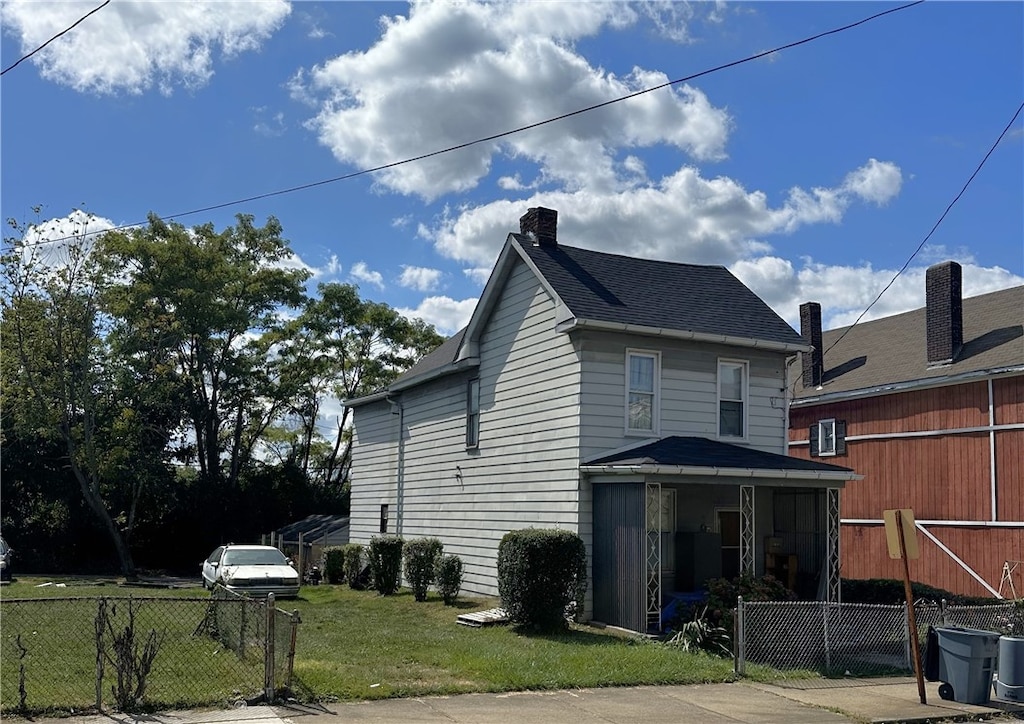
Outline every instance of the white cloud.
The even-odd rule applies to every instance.
[[[403,265],[399,283],[403,287],[413,289],[418,291],[427,292],[435,290],[441,278],[442,274],[440,270],[428,268]]]
[[[354,279],[374,285],[379,289],[384,289],[383,276],[378,272],[371,270],[365,262],[360,261],[354,264],[350,271],[350,276]]]
[[[270,113],[265,106],[252,108],[255,118],[253,129],[258,134],[269,137],[278,137],[282,135],[286,129],[283,112]]]
[[[458,301],[445,296],[426,297],[415,309],[400,308],[396,311],[410,319],[420,319],[434,326],[441,334],[450,335],[462,328],[467,324],[474,310],[478,300],[474,298]]]
[[[492,271],[491,267],[478,267],[476,268],[468,268],[463,270],[464,275],[472,281],[482,286],[486,283]]]
[[[763,191],[747,191],[740,183],[726,177],[704,178],[696,168],[684,167],[659,181],[620,191],[585,189],[534,194],[529,200],[497,201],[481,206],[446,210],[433,228],[421,227],[420,234],[432,240],[441,255],[478,266],[492,264],[509,231],[518,231],[518,219],[530,205],[564,210],[559,219],[559,238],[572,245],[641,257],[697,263],[727,263],[768,253],[771,248],[764,237],[787,233],[812,223],[839,223],[849,204],[863,196],[844,185],[836,188],[792,189],[781,205],[772,207]],[[849,175],[853,176],[874,167],[871,162]],[[887,163],[898,174],[899,168]]]
[[[863,166],[847,175],[843,185],[843,189],[877,205],[883,205],[899,194],[902,184],[902,175],[899,167],[890,162],[880,162],[872,158]]]
[[[145,0],[116,0],[105,7],[31,58],[43,77],[81,92],[139,94],[156,85],[168,95],[176,84],[190,89],[204,85],[213,74],[213,56],[218,46],[224,58],[257,49],[280,26],[291,10],[290,3],[280,0],[192,0],[188,2],[153,2]],[[7,33],[18,38],[22,52],[31,51],[96,7],[94,2],[38,2],[31,0],[9,0],[0,7],[0,14]]]
[[[667,81],[665,73],[636,68],[622,77],[593,66],[573,48],[574,42],[603,30],[637,23],[638,15],[622,3],[413,3],[407,16],[383,18],[381,39],[365,52],[352,51],[295,76],[291,86],[296,97],[320,96],[322,108],[311,124],[327,147],[344,163],[363,168],[380,165],[474,139],[603,102]],[[474,187],[489,171],[496,153],[535,163],[543,177],[571,189],[584,187],[614,189],[630,185],[617,177],[614,158],[617,149],[670,145],[699,160],[722,159],[731,123],[726,111],[714,107],[701,91],[685,85],[649,93],[605,109],[487,143],[383,171],[375,177],[381,186],[428,199]]]
[[[392,219],[391,226],[394,228],[401,229],[405,228],[410,225],[413,220],[413,216],[410,214],[405,215],[401,216]]]
[[[99,235],[114,228],[115,224],[109,219],[92,214],[76,208],[65,217],[52,218],[30,225],[22,236],[23,246],[23,262],[35,264],[39,269],[55,271],[72,262],[73,258],[81,259],[80,253],[88,254]]]
[[[799,305],[807,300],[822,303],[823,326],[827,329],[851,325],[893,278],[897,271],[893,269],[874,269],[871,264],[829,266],[805,259],[801,268],[797,270],[790,261],[772,256],[765,256],[755,259],[739,261],[731,265],[731,271],[761,297],[796,329],[799,323]],[[927,266],[909,267],[868,312],[862,322],[923,307],[925,303],[925,275]],[[1024,278],[999,267],[982,267],[968,259],[956,258],[963,268],[963,295],[968,297],[1023,284]]]

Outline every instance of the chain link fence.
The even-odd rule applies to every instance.
[[[0,599],[0,712],[5,714],[72,713],[113,707],[124,711],[185,708],[199,706],[225,706],[258,699],[271,700],[290,685],[298,616],[276,608],[271,598],[266,601],[242,597],[218,587],[209,598],[156,598],[136,597]]]
[[[906,675],[913,672],[913,668],[907,606],[813,602],[745,602],[740,598],[736,612],[736,636],[735,659],[737,673],[745,675],[747,664],[759,664],[796,675],[812,672],[828,677]],[[939,603],[918,602],[914,608],[918,644],[922,652],[929,626],[960,626],[1016,635],[1024,634],[1024,607],[1021,602],[1009,602],[980,606],[947,605],[944,601]]]

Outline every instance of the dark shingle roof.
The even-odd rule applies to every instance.
[[[392,384],[423,375],[445,366],[453,363],[461,345],[466,329],[464,328],[447,339],[440,345],[415,363],[412,367],[397,378]]]
[[[704,467],[767,470],[793,470],[841,473],[852,471],[848,468],[801,459],[699,437],[670,436],[626,451],[616,453],[589,461],[587,465],[656,465],[690,467]]]
[[[515,235],[538,269],[577,318],[707,334],[724,335],[797,345],[804,343],[799,335],[759,297],[722,266],[686,264],[629,257],[560,245],[552,247],[536,246],[529,237]]]
[[[969,373],[1024,365],[1024,285],[963,300],[963,349],[952,364],[929,368],[926,347],[925,308],[823,333],[823,348],[827,350],[824,360],[824,383],[821,389],[803,387],[799,380],[795,392],[795,398],[824,396],[834,393],[848,392],[922,380],[934,380]],[[830,346],[848,329],[846,336],[830,351]]]

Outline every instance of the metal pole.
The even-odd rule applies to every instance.
[[[265,647],[265,699],[269,703],[274,702],[275,688],[274,646],[275,642],[275,598],[273,593],[269,593],[265,604],[266,608]]]
[[[297,560],[300,585],[304,581],[305,577],[304,533],[299,531],[298,538],[298,549]]]
[[[826,668],[827,671],[831,672],[831,656],[829,634],[829,602],[827,601],[822,602],[823,624],[823,638]]]

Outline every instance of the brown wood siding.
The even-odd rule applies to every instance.
[[[1024,521],[1024,430],[996,431],[995,438],[997,482],[997,502],[1000,521]]]
[[[857,435],[953,429],[988,425],[988,402],[987,381],[905,392],[792,409],[790,415],[790,441],[807,439],[808,427],[819,420],[833,418],[847,420],[847,436]]]
[[[966,520],[991,520],[989,467],[989,449],[987,432],[938,437],[851,441],[847,445],[848,455],[827,460],[847,467],[864,476],[863,480],[850,481],[841,494],[842,517],[880,519],[883,509],[912,508],[917,519]]]
[[[1024,423],[1024,376],[1013,377],[993,380],[993,394],[995,410],[995,418],[996,424]]]
[[[1003,563],[1007,560],[1022,560],[1024,556],[1024,529],[951,527],[929,526],[929,531],[995,589],[999,589]],[[902,565],[900,560],[889,559],[883,526],[843,525],[841,533],[842,557],[842,576],[847,579],[882,578],[902,579]],[[918,538],[920,559],[910,561],[910,574],[912,579],[959,594],[979,596],[991,596],[989,592],[948,555],[928,538],[919,531]],[[1024,596],[1024,568],[1015,574],[1014,581],[1018,596]],[[1004,587],[1004,595],[1009,596],[1008,590]]]

